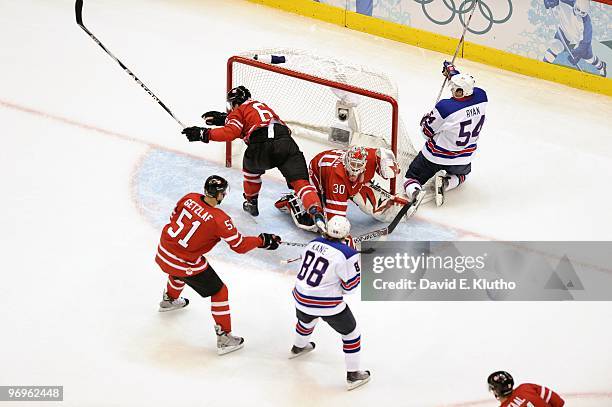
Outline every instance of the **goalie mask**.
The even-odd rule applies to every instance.
[[[346,172],[351,182],[355,182],[365,171],[367,162],[367,152],[365,148],[357,146],[352,146],[345,154],[343,162],[345,167]]]
[[[226,108],[229,113],[235,106],[239,106],[251,98],[251,93],[245,86],[239,86],[232,89],[228,92],[226,100],[227,102]]]
[[[393,178],[399,174],[400,170],[398,163],[396,161],[394,153],[390,150],[385,148],[378,148],[376,152],[377,166],[377,171],[379,175],[385,179]]]

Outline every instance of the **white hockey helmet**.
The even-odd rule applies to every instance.
[[[575,14],[576,15],[580,17],[585,17],[589,14],[590,10],[590,0],[576,0],[573,10]]]
[[[385,148],[378,148],[376,152],[377,164],[377,171],[379,175],[385,179],[395,178],[394,177],[399,174],[400,170],[399,166],[395,158],[393,151]]]
[[[461,73],[452,76],[449,81],[449,85],[454,95],[457,90],[461,89],[463,92],[463,96],[469,96],[473,94],[473,90],[475,85],[475,80],[470,74]]]
[[[345,217],[336,215],[331,218],[327,223],[326,228],[326,234],[330,237],[336,239],[343,239],[349,235],[351,226],[349,220]]]
[[[354,181],[363,173],[365,172],[367,161],[367,152],[364,147],[356,146],[352,146],[345,154],[343,162],[348,176],[349,176],[349,180]]]

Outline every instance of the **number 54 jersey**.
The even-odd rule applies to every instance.
[[[466,165],[470,163],[473,155],[477,148],[477,144],[485,119],[485,112],[488,101],[487,94],[483,89],[475,87],[472,95],[464,98],[452,98],[439,101],[423,125],[424,134],[428,133],[434,136],[426,136],[428,140],[422,150],[423,155],[431,162],[443,165]]]
[[[296,278],[296,282],[293,294],[296,304],[296,308],[309,315],[318,316],[327,316],[334,315],[344,310],[346,306],[343,300],[343,294],[354,292],[360,281],[360,255],[356,250],[343,243],[332,241],[319,237],[308,244],[302,254],[302,263]]]

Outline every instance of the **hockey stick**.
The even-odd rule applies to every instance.
[[[75,6],[76,22],[102,49],[120,65],[122,69],[134,79],[156,102],[183,128],[186,127],[146,85],[128,68],[105,47],[83,24],[82,16],[83,0],[76,0]]]
[[[358,236],[352,239],[356,243],[372,240],[385,235],[391,234],[397,226],[403,217],[408,211],[412,206],[412,204],[404,205],[389,225],[383,228],[372,231]]]
[[[559,27],[557,27],[557,32],[562,43],[564,47],[573,60],[575,58],[570,48],[568,43],[565,40],[565,38],[561,32]],[[572,63],[580,72],[584,72],[577,63],[575,64]],[[571,63],[571,61],[567,61]]]
[[[377,184],[371,181],[370,181],[368,185],[370,187],[374,190],[378,192],[385,197],[385,198],[390,199],[399,204],[405,205],[410,203],[409,202],[408,200],[407,200],[392,194]]]
[[[456,58],[459,50],[464,41],[466,32],[468,28],[475,10],[480,0],[473,0],[473,7],[468,18],[467,22],[464,26],[462,34],[453,56],[451,64],[454,64]],[[448,79],[446,75],[436,100],[435,104],[437,104],[441,97],[443,90],[446,85]]]
[[[280,264],[289,264],[293,262],[298,261],[302,259],[302,258],[301,254],[300,256],[295,258],[287,259],[280,260]],[[376,250],[373,248],[367,248],[369,249],[361,250],[357,250],[357,253],[364,254],[369,254],[374,252]]]

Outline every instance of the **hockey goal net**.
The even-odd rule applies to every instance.
[[[318,56],[309,52],[290,49],[263,49],[245,52],[232,57],[227,62],[227,89],[242,85],[250,90],[253,98],[268,104],[291,129],[299,145],[301,139],[307,139],[322,145],[321,150],[325,148],[348,148],[351,144],[369,147],[386,147],[394,152],[403,172],[417,154],[399,116],[397,87],[386,75],[362,66],[348,64],[336,59]],[[242,140],[227,144],[226,155],[226,165],[231,167],[232,161],[239,162],[243,147]],[[390,181],[389,191],[395,193],[399,179]]]

